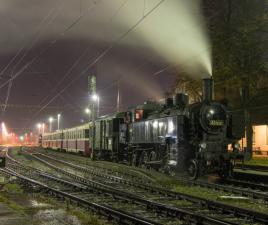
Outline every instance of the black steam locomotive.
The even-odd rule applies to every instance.
[[[45,147],[52,147],[69,151],[81,152],[96,159],[112,160],[119,162],[128,162],[134,166],[160,169],[172,174],[187,172],[191,179],[195,179],[199,176],[209,173],[217,172],[222,177],[226,177],[231,175],[233,168],[233,162],[239,149],[238,142],[233,138],[232,129],[231,116],[224,105],[213,100],[213,79],[204,79],[203,84],[203,101],[192,104],[189,104],[188,96],[184,94],[177,94],[174,99],[167,99],[166,104],[162,105],[155,102],[147,102],[128,111],[119,113],[108,117],[102,117],[87,126],[83,126],[83,131],[79,137],[74,135],[70,136],[68,129],[56,133],[57,139],[49,138],[47,134],[41,144]],[[79,138],[86,141],[82,148],[78,148]],[[70,143],[76,139],[75,144]],[[52,145],[50,139],[54,139]],[[70,145],[74,146],[69,149]]]

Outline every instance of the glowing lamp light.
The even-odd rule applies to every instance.
[[[48,119],[50,123],[52,123],[54,119],[53,117],[49,117],[49,119]]]
[[[89,108],[86,108],[85,111],[86,114],[90,114],[91,112]]]
[[[6,126],[4,122],[3,121],[1,125],[3,134],[6,135],[8,134]]]
[[[23,141],[24,140],[24,136],[22,135],[19,137],[20,141]]]
[[[97,94],[93,94],[92,96],[92,100],[95,101],[97,101],[99,97],[98,96]]]

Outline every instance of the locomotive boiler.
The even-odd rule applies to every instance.
[[[124,140],[128,154],[132,165],[136,166],[160,168],[171,174],[187,172],[191,179],[195,179],[199,176],[204,174],[216,172],[222,177],[230,176],[232,172],[234,156],[233,152],[236,152],[235,146],[239,146],[233,145],[232,152],[228,151],[228,146],[235,142],[232,136],[232,131],[231,116],[224,105],[213,100],[213,79],[203,79],[203,100],[197,103],[189,104],[187,95],[181,93],[175,96],[174,103],[168,98],[164,107],[152,110],[148,106],[144,105],[135,109],[132,113],[132,120],[128,125],[124,124],[121,125],[121,136],[120,143]]]

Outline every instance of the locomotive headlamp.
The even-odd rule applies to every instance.
[[[234,144],[234,148],[239,149],[240,149],[240,145],[239,142],[237,142]]]
[[[200,146],[203,150],[204,149],[206,148],[206,143],[201,143]]]
[[[211,110],[210,108],[209,113],[213,115],[215,112],[212,108]]]

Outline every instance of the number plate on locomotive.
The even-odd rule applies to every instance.
[[[223,126],[224,122],[223,120],[210,120],[209,123],[210,126]]]

